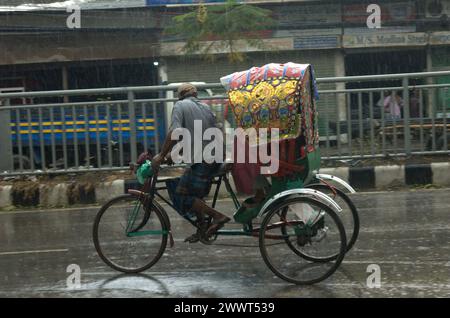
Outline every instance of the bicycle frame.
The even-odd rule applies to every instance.
[[[143,186],[142,191],[133,190],[129,190],[129,193],[135,194],[138,198],[134,210],[129,217],[126,236],[160,235],[169,234],[170,231],[139,231],[139,229],[143,227],[150,217],[151,209],[148,216],[135,230],[131,231],[136,221],[138,211],[141,206],[148,207],[148,202],[152,202],[157,197],[176,211],[176,208],[172,202],[160,194],[159,191],[168,189],[166,185],[162,186],[157,186],[158,182],[158,173],[155,173],[151,178],[147,179]],[[218,198],[219,192],[222,182],[224,182],[228,193],[229,193],[237,211],[240,207],[240,205],[236,195],[230,185],[227,175],[225,174],[215,178],[212,183],[216,185],[211,206],[215,208]],[[259,237],[260,227],[253,227],[252,223],[243,224],[243,229],[231,229],[233,230],[222,229],[216,232],[216,236],[238,236]],[[304,223],[300,221],[281,221],[266,227],[270,230],[278,227],[287,226],[295,226],[296,228]],[[294,233],[292,234],[281,235],[265,234],[266,238],[273,239],[286,239],[293,235],[298,235],[298,233]],[[186,217],[183,217],[195,227],[197,227],[196,222]],[[307,227],[313,226],[315,224],[308,224]]]

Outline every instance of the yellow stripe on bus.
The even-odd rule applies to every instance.
[[[63,122],[59,121],[57,122],[44,122],[43,121],[42,126],[49,126],[54,125],[58,126],[65,125],[85,125],[86,123],[85,121],[71,121]],[[101,124],[106,124],[109,122],[106,120],[100,120],[98,121],[92,120],[88,122],[88,124],[92,125]],[[28,123],[20,123],[19,125],[20,127],[35,126],[40,126],[39,122],[31,122],[30,124]],[[115,124],[126,124],[130,123],[130,119],[123,119],[121,120],[113,120],[112,123]],[[153,123],[155,119],[140,119],[136,122],[143,123]],[[16,123],[12,123],[11,122],[10,127],[16,127]]]

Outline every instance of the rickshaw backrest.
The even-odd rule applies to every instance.
[[[312,66],[308,64],[298,64],[290,62],[283,64],[277,64],[273,63],[229,75],[221,78],[221,82],[227,91],[231,108],[238,126],[245,130],[267,128],[269,137],[273,128],[279,129],[279,150],[280,170],[270,175],[280,177],[298,173],[302,174],[304,180],[311,171],[317,169],[320,158],[317,152],[319,142],[317,115],[315,104],[318,94]],[[269,147],[269,144],[252,144],[250,140],[249,146]]]

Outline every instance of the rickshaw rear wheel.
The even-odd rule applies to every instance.
[[[259,245],[262,258],[271,271],[283,280],[300,285],[314,284],[324,280],[333,274],[341,263],[345,255],[347,247],[345,229],[339,217],[331,208],[319,201],[308,197],[293,197],[278,203],[267,212],[262,222],[259,234]],[[303,228],[308,233],[308,228],[303,226],[309,221],[302,222],[291,208],[299,205],[305,205],[314,208],[316,215],[311,223],[309,234],[300,234],[299,227]],[[324,256],[311,257],[308,253],[300,252],[300,248],[292,249],[287,242],[298,245],[307,249],[312,247],[316,248],[315,239],[319,245],[324,239],[318,240],[319,231],[325,232],[326,241],[331,243],[330,247],[323,247]],[[312,277],[303,277],[311,271],[321,271]],[[273,244],[273,238],[278,236],[281,238],[282,244],[278,243]],[[328,252],[329,248],[333,248],[333,252]],[[270,251],[274,245],[274,252]],[[288,216],[289,209],[292,213]]]
[[[347,236],[347,252],[350,251],[356,242],[359,234],[360,223],[359,219],[359,215],[356,207],[352,201],[349,196],[342,191],[336,188],[332,189],[336,192],[335,195],[331,194],[332,190],[328,185],[316,183],[305,186],[307,188],[315,189],[324,193],[330,196],[334,201],[338,196],[345,203],[350,211],[351,216],[352,220],[352,224],[348,224],[347,214],[344,219],[344,214],[338,214],[344,226]],[[343,213],[347,212],[340,202],[336,202],[343,208]]]
[[[126,273],[138,273],[148,269],[158,262],[166,249],[169,230],[170,225],[167,224],[167,214],[162,209],[159,204],[149,204],[143,205],[138,197],[128,194],[114,198],[102,206],[95,218],[93,229],[93,238],[95,249],[102,260],[109,266],[118,271]],[[128,232],[126,229],[130,215],[131,211],[136,211],[137,213],[135,222]],[[152,233],[147,235],[140,235],[138,234]]]

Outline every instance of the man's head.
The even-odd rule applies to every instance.
[[[178,95],[178,99],[180,100],[184,99],[188,97],[197,97],[197,88],[193,85],[189,83],[183,83],[183,84],[179,86],[177,91]]]

